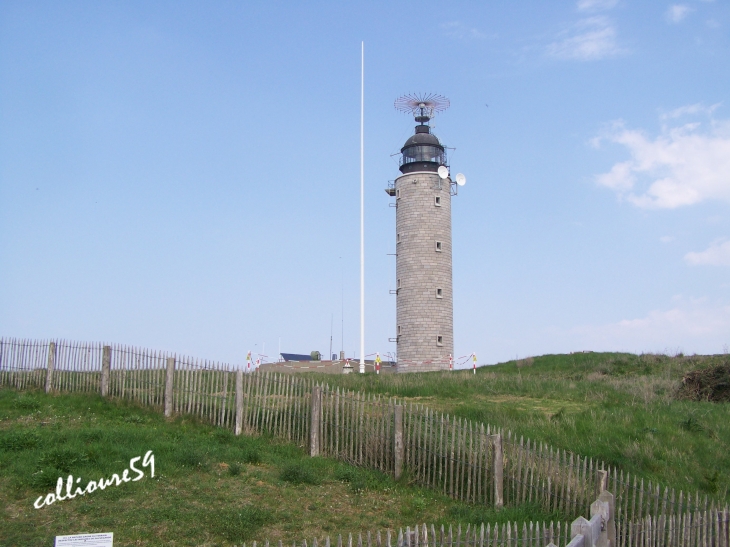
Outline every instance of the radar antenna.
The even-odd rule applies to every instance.
[[[423,124],[433,118],[436,114],[449,108],[450,104],[449,99],[441,95],[429,93],[413,93],[404,95],[396,99],[394,103],[394,107],[401,112],[415,114],[415,121]]]

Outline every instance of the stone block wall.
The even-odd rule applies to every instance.
[[[396,299],[397,314],[396,329],[399,372],[410,372],[448,369],[448,357],[453,354],[453,305],[452,282],[451,207],[450,179],[442,179],[434,172],[417,172],[404,175],[395,180],[396,200]]]

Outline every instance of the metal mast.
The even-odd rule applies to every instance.
[[[364,270],[364,40],[361,44],[361,100],[360,157],[361,161],[360,172],[360,195],[361,199],[360,210],[360,352],[359,373],[365,373],[365,363],[364,359],[365,353],[365,311],[364,313],[365,299]]]

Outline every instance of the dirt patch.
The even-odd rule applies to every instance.
[[[487,396],[483,398],[488,403],[507,405],[523,410],[530,411],[538,411],[550,417],[559,412],[568,413],[581,412],[590,406],[588,405],[569,401],[548,399],[509,395],[499,395],[497,396]]]
[[[559,412],[571,414],[580,412],[590,407],[590,404],[561,400],[554,400],[546,398],[540,398],[503,394],[505,395],[491,395],[477,394],[471,396],[466,400],[438,400],[434,397],[413,397],[406,400],[421,404],[439,412],[453,413],[457,408],[466,406],[473,407],[496,405],[512,408],[523,411],[540,412],[549,418]]]

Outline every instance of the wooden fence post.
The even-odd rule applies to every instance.
[[[47,372],[45,386],[45,392],[49,394],[52,390],[53,384],[53,377],[55,368],[56,358],[56,343],[52,341],[49,345],[47,364]]]
[[[603,491],[608,489],[608,471],[602,470],[596,470],[596,486],[595,497],[598,498]]]
[[[395,405],[394,408],[394,452],[394,476],[395,480],[399,480],[401,478],[403,470],[404,451],[403,432],[403,405]]]
[[[607,528],[610,518],[610,510],[608,502],[598,499],[590,506],[591,520],[592,522],[597,516],[600,523],[598,530],[598,535],[593,537],[593,544],[597,547],[609,547]]]
[[[235,391],[236,416],[235,419],[235,435],[240,435],[242,431],[243,413],[243,371],[239,368],[236,372]]]
[[[493,436],[493,454],[494,476],[494,502],[497,509],[502,508],[504,504],[503,495],[503,457],[502,434],[498,433]]]
[[[616,535],[615,522],[613,518],[615,507],[614,495],[608,492],[609,480],[609,473],[605,470],[596,470],[596,495],[597,501],[593,503],[604,502],[610,503],[609,504],[608,516],[604,517],[606,522],[604,529],[607,533],[607,538],[610,543],[611,547],[615,547]]]
[[[107,397],[109,390],[110,371],[111,357],[111,350],[110,346],[103,346],[102,361],[101,380],[100,391],[102,397]]]
[[[589,521],[582,517],[579,517],[571,523],[571,541],[567,547],[593,547],[592,529]]]
[[[319,456],[320,450],[320,434],[319,436],[321,417],[321,386],[315,386],[312,388],[311,405],[310,441],[310,456],[312,457]]]
[[[164,411],[165,417],[171,417],[173,412],[173,386],[175,363],[175,357],[168,357],[167,359],[164,401]]]
[[[616,547],[616,535],[615,512],[615,495],[605,490],[598,496],[598,501],[608,503],[608,517],[605,523],[605,530],[610,547]]]

